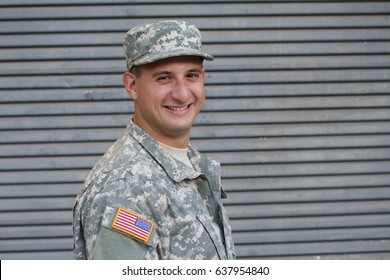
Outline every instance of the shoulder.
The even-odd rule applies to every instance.
[[[78,196],[77,200],[80,205],[87,205],[102,200],[115,204],[122,205],[123,203],[128,204],[129,200],[151,198],[155,192],[154,185],[167,185],[160,183],[167,178],[164,171],[161,167],[154,159],[137,141],[130,137],[126,139],[118,139],[98,162],[85,181],[83,189]],[[160,196],[165,188],[158,187]]]
[[[88,196],[94,195],[102,191],[103,186],[109,182],[114,180],[120,177],[120,173],[128,166],[132,164],[133,160],[136,158],[142,147],[125,131],[120,138],[117,139],[97,162],[85,179],[83,187],[78,195],[77,200],[84,200]]]

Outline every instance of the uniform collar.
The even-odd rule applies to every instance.
[[[189,145],[189,159],[193,165],[194,169],[192,169],[188,166],[180,161],[175,159],[168,153],[161,149],[157,141],[148,134],[138,126],[131,121],[130,120],[128,127],[129,134],[150,154],[159,165],[163,168],[170,178],[176,182],[180,182],[186,179],[194,179],[202,175],[203,171],[202,165],[202,155],[191,147]]]

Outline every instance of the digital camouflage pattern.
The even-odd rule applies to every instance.
[[[127,32],[123,39],[123,44],[126,56],[126,61],[128,69],[130,69],[134,66],[146,64],[169,57],[185,55],[197,56],[202,57],[207,60],[214,60],[213,56],[202,52],[201,32],[193,25],[189,25],[182,21],[172,21],[163,21],[155,23],[151,23],[138,27],[133,28]]]
[[[189,146],[188,153],[193,169],[162,150],[157,142],[131,121],[125,132],[113,145],[96,165],[86,180],[84,188],[77,197],[74,209],[73,225],[74,229],[74,259],[234,259],[235,255],[231,232],[227,215],[221,202],[220,166],[217,162],[208,158]],[[150,237],[146,243],[139,239],[113,228],[112,224],[117,208],[126,209],[153,223],[154,227]]]

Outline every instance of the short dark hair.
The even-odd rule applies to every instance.
[[[137,78],[140,78],[142,74],[141,71],[140,67],[136,66],[134,66],[128,71],[131,73]]]

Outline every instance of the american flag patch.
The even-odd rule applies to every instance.
[[[118,209],[113,222],[112,225],[113,228],[130,235],[146,243],[149,239],[151,235],[153,228],[153,223],[137,214],[119,207]]]

